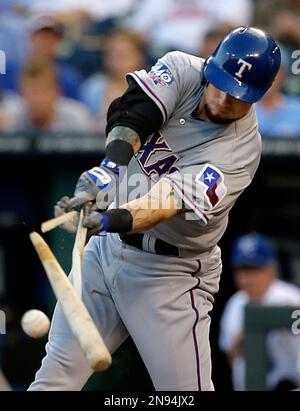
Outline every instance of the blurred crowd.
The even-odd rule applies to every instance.
[[[210,55],[224,36],[233,28],[240,25],[255,25],[273,34],[280,44],[283,60],[281,71],[272,88],[257,106],[261,134],[271,137],[300,137],[300,83],[298,79],[300,68],[300,0],[276,0],[276,8],[273,0],[223,0],[219,2],[207,0],[102,0],[61,0],[54,2],[43,0],[2,0],[0,4],[0,50],[5,52],[5,73],[0,74],[0,132],[15,132],[36,133],[59,132],[103,132],[105,127],[105,114],[109,103],[126,89],[125,73],[143,68],[150,68],[157,58],[171,50],[179,50],[203,57]]]

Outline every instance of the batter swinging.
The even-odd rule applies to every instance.
[[[73,198],[63,197],[56,206],[56,216],[78,207],[106,192],[115,192],[126,181],[127,201],[121,201],[121,192],[105,212],[96,211],[84,220],[93,235],[85,249],[83,268],[83,299],[112,354],[130,333],[149,372],[156,390],[213,390],[209,341],[210,313],[222,270],[220,249],[217,245],[227,226],[229,212],[238,197],[252,181],[260,160],[261,140],[253,104],[261,98],[272,84],[280,65],[280,51],[273,38],[259,29],[240,27],[233,31],[222,41],[213,55],[206,60],[180,52],[172,52],[163,57],[148,73],[144,70],[127,74],[128,88],[124,95],[112,103],[107,113],[107,140],[105,158],[100,166],[83,173],[80,177]],[[55,310],[45,358],[29,390],[81,390],[92,373],[64,318],[59,304]],[[64,227],[71,232],[77,230],[75,222]],[[120,172],[128,165],[126,178]]]

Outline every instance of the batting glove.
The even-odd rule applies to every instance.
[[[65,196],[60,199],[57,203],[54,208],[54,213],[55,217],[58,217],[66,213],[66,208],[70,201],[69,197]],[[77,229],[79,221],[79,213],[72,218],[73,219],[59,226],[64,229],[68,232],[72,234],[76,234]]]
[[[112,202],[115,196],[117,187],[119,180],[119,165],[112,161],[104,159],[99,167],[95,167],[81,174],[81,175],[76,185],[74,196],[67,204],[65,210],[67,212],[78,207],[82,207],[88,201],[97,202],[97,208],[105,211]]]
[[[94,211],[84,218],[83,223],[84,227],[88,228],[88,235],[94,235],[102,232],[106,232],[106,216],[101,214],[101,213]]]

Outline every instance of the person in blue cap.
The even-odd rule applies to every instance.
[[[231,257],[231,262],[238,291],[230,298],[226,305],[221,320],[219,346],[227,354],[232,370],[232,380],[234,390],[245,390],[245,361],[243,357],[244,309],[249,302],[269,306],[300,306],[300,289],[296,286],[288,283],[277,278],[278,270],[276,253],[269,239],[257,233],[251,233],[240,237],[234,242]],[[288,330],[276,330],[269,333],[267,340],[267,352],[269,359],[270,367],[267,374],[267,385],[270,390],[284,390],[299,387],[300,381],[300,335],[294,335]]]

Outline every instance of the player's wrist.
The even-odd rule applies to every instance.
[[[90,234],[109,233],[127,233],[132,231],[133,223],[133,218],[130,212],[126,209],[112,209],[102,213],[97,212],[93,212],[87,216],[84,220],[84,226],[89,229]]]
[[[105,157],[99,166],[107,172],[118,178],[119,181],[121,178],[124,174],[124,171],[133,156],[133,149],[131,144],[127,142],[120,140],[116,140],[108,144],[106,148]]]
[[[117,164],[119,167],[122,166],[127,166],[132,158],[134,154],[134,151],[133,146],[131,142],[119,139],[115,139],[117,140],[113,140],[107,144],[105,152],[105,159]],[[125,130],[124,133],[125,135]]]
[[[133,217],[131,213],[126,209],[112,209],[102,213],[103,231],[107,232],[118,233],[127,233],[132,231],[133,225]]]

